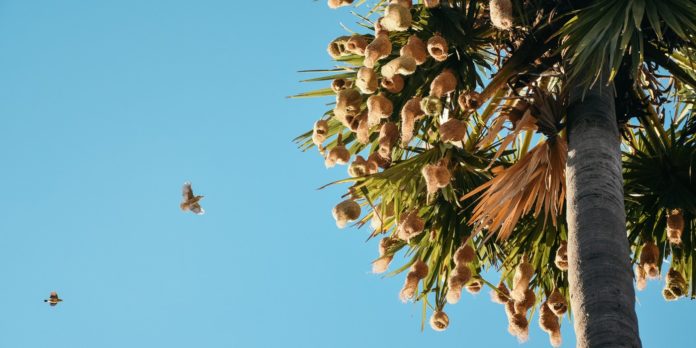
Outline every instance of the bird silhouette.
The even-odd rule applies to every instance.
[[[44,302],[48,302],[50,305],[51,306],[56,306],[58,303],[63,301],[63,300],[59,298],[57,292],[53,291],[50,294],[50,295],[49,299],[45,299]]]
[[[196,196],[192,190],[191,183],[187,181],[184,184],[182,190],[183,198],[180,207],[183,211],[190,211],[198,215],[203,215],[206,211],[200,207],[199,201],[205,196],[200,195]]]

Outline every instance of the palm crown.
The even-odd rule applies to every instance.
[[[357,17],[365,32],[342,36],[331,42],[327,51],[339,64],[312,81],[331,81],[331,87],[305,93],[296,97],[336,96],[336,103],[311,130],[295,139],[303,150],[317,146],[330,166],[347,163],[350,178],[338,182],[350,185],[344,201],[333,209],[340,227],[351,221],[372,227],[371,237],[381,239],[373,270],[377,273],[385,272],[397,253],[405,255],[407,262],[392,267],[391,276],[408,270],[401,299],[423,301],[432,309],[431,327],[443,331],[450,322],[443,308],[458,301],[464,288],[473,293],[488,285],[495,299],[506,306],[512,334],[523,340],[527,336],[529,312],[539,306],[539,321],[555,345],[560,341],[559,320],[569,306],[566,245],[568,238],[565,214],[567,142],[566,120],[570,89],[586,90],[608,76],[615,89],[616,121],[622,134],[622,141],[628,238],[634,255],[637,285],[640,290],[647,279],[659,277],[663,260],[671,256],[671,267],[665,278],[664,298],[696,297],[692,274],[695,265],[696,219],[696,121],[692,109],[696,85],[696,2],[675,0],[525,1],[391,1],[380,1]],[[484,279],[484,274],[495,274],[496,279]],[[353,2],[336,2],[333,7]]]

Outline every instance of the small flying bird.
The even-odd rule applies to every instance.
[[[45,299],[44,302],[48,302],[50,305],[51,306],[56,306],[58,303],[63,301],[63,300],[59,298],[57,292],[53,291],[50,294],[50,295],[49,299]]]
[[[184,184],[182,189],[183,197],[182,203],[180,204],[180,208],[184,211],[190,211],[198,215],[203,215],[205,212],[205,210],[201,208],[199,202],[204,196],[201,195],[197,196],[194,195],[192,190],[191,183],[187,181]]]

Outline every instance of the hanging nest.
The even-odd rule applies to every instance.
[[[415,61],[417,65],[421,65],[426,62],[428,57],[428,53],[426,45],[422,40],[415,35],[411,35],[408,39],[406,44],[401,48],[400,53],[401,56],[405,56],[412,57]]]
[[[513,279],[513,289],[511,293],[511,298],[517,302],[524,301],[527,289],[529,285],[531,279],[535,271],[533,266],[529,263],[523,260],[516,268],[515,273]]]
[[[506,312],[508,315],[508,320],[509,324],[508,329],[509,333],[517,338],[519,342],[527,342],[529,335],[529,322],[524,314],[515,314],[513,309],[512,315],[510,312],[510,306],[514,306],[511,301],[506,304]]]
[[[460,266],[469,264],[475,260],[476,256],[475,250],[469,245],[462,245],[454,252],[453,260],[456,266]]]
[[[471,279],[471,280],[467,285],[466,287],[467,291],[471,294],[478,294],[481,290],[483,286],[483,282],[479,277],[475,277]]]
[[[670,209],[667,213],[667,236],[671,244],[676,245],[680,245],[682,241],[681,238],[684,229],[685,223],[683,214],[680,209]]]
[[[348,174],[352,177],[360,177],[365,176],[370,174],[370,169],[367,161],[361,156],[357,155],[356,157],[350,165],[348,169]]]
[[[451,69],[444,69],[440,74],[435,77],[431,83],[430,88],[430,96],[440,98],[452,92],[456,89],[457,85],[457,78]]]
[[[347,164],[350,160],[351,155],[349,151],[340,142],[330,150],[325,159],[325,164],[326,168],[333,168],[336,164],[343,165]]]
[[[338,227],[339,228],[344,228],[348,222],[354,221],[358,219],[361,213],[361,209],[360,205],[351,199],[343,201],[334,207],[332,213]]]
[[[386,225],[386,220],[394,216],[394,206],[393,202],[391,202],[386,204],[386,207],[384,207],[384,214],[382,210],[382,205],[376,207],[373,213],[370,224],[371,228],[377,231],[381,231],[385,223]],[[370,161],[367,161],[368,165],[370,164]],[[375,172],[377,170],[375,167]]]
[[[404,80],[402,76],[397,74],[389,78],[387,77],[383,77],[380,84],[382,88],[391,93],[397,94],[403,90],[404,86]]]
[[[376,62],[387,57],[391,54],[392,50],[392,45],[389,39],[388,35],[388,31],[380,31],[377,35],[373,41],[369,44],[367,46],[365,50],[364,66],[366,67],[373,68]]]
[[[329,8],[334,9],[345,6],[348,6],[352,4],[353,2],[353,0],[328,0],[328,4]]]
[[[449,323],[449,319],[446,313],[440,310],[434,312],[430,319],[430,325],[433,330],[438,331],[443,331],[448,328]]]
[[[665,299],[669,301],[676,300],[681,297],[686,295],[688,291],[688,284],[682,274],[674,268],[670,268],[667,274],[666,279],[666,283],[665,287],[663,291],[663,296],[666,294]]]
[[[363,56],[365,55],[365,51],[368,44],[368,40],[365,36],[361,35],[353,35],[347,40],[345,49],[349,52],[356,55]]]
[[[426,97],[421,99],[420,105],[422,110],[426,115],[434,117],[440,117],[442,113],[443,109],[443,105],[442,101],[438,98],[432,97]]]
[[[471,278],[472,274],[471,270],[465,265],[457,267],[450,275],[447,282],[448,288],[446,299],[448,303],[452,304],[456,304],[460,300],[463,287],[468,283]]]
[[[399,243],[398,240],[391,237],[386,237],[381,239],[378,247],[379,254],[379,258],[372,263],[373,267],[372,272],[376,274],[384,273],[388,268],[393,258],[393,253],[389,250]]]
[[[376,274],[380,274],[386,272],[394,256],[392,255],[385,255],[372,262],[372,273]]]
[[[443,142],[449,142],[451,143],[463,141],[466,136],[467,132],[467,125],[466,121],[461,121],[457,119],[451,118],[445,122],[440,125],[439,130],[440,135]]]
[[[425,226],[425,221],[418,216],[417,210],[413,210],[409,212],[402,215],[401,220],[398,224],[397,233],[398,238],[404,241],[409,242],[410,239],[422,233]]]
[[[381,71],[381,75],[385,77],[390,78],[398,74],[403,76],[407,76],[413,74],[416,70],[417,67],[416,62],[412,57],[406,56],[400,56],[390,61],[386,64],[382,66]]]
[[[342,57],[347,56],[351,54],[347,49],[346,45],[350,37],[346,36],[342,36],[337,38],[330,42],[327,48],[328,54],[334,59],[338,59]]]
[[[499,304],[505,304],[509,302],[511,302],[510,293],[510,292],[506,285],[501,281],[497,287],[497,290],[493,290],[490,292],[491,298],[492,301]]]
[[[411,267],[409,272],[406,277],[405,283],[400,293],[400,298],[404,303],[409,300],[414,299],[417,289],[419,281],[427,276],[429,269],[427,265],[422,260],[417,260]]]
[[[430,164],[426,165],[422,168],[421,173],[425,180],[427,190],[429,196],[435,193],[441,188],[447,187],[452,177],[450,172],[446,165],[445,161],[441,161],[436,164]]]
[[[557,249],[555,258],[554,262],[557,268],[562,271],[567,271],[568,269],[567,242],[563,241],[560,244],[559,248]]]
[[[556,316],[561,317],[566,313],[568,308],[567,303],[565,298],[558,289],[554,289],[547,299],[546,303],[550,309]]]
[[[429,272],[429,268],[427,264],[421,260],[417,260],[417,261],[413,263],[410,269],[410,272],[420,279],[424,279],[428,274]]]
[[[639,265],[644,269],[648,279],[655,279],[659,277],[660,273],[659,271],[660,253],[659,249],[655,243],[650,241],[644,243],[642,248],[639,261]]]
[[[336,94],[336,104],[333,111],[336,118],[345,125],[348,123],[347,118],[356,116],[361,112],[362,97],[356,89],[350,88],[339,90]]]
[[[368,123],[368,119],[367,110],[366,110],[361,113],[357,119],[359,123],[357,129],[355,130],[356,134],[356,140],[361,144],[368,144],[370,140],[369,138],[370,134],[370,128]]]
[[[436,61],[441,62],[446,60],[448,56],[448,44],[446,40],[438,33],[437,33],[427,41],[427,50],[430,56],[434,58]]]
[[[372,166],[376,166],[380,168],[386,169],[387,168],[391,165],[391,157],[387,158],[382,157],[379,153],[378,151],[369,155],[367,160],[371,165]]]
[[[540,306],[539,321],[539,325],[541,329],[545,332],[549,334],[550,343],[554,347],[560,347],[562,342],[560,327],[560,320],[554,313],[546,301]]]
[[[378,87],[378,80],[377,75],[372,68],[365,67],[361,67],[358,71],[356,77],[356,85],[360,90],[364,94],[371,94],[377,91]]]
[[[316,146],[321,146],[324,141],[325,141],[328,134],[328,122],[325,120],[319,120],[314,123],[312,138],[313,142]]]
[[[415,121],[421,118],[424,114],[421,108],[421,97],[414,96],[406,102],[402,108],[401,113],[402,128],[401,129],[401,142],[402,146],[406,146],[413,138],[415,125]]]
[[[418,283],[420,279],[414,274],[411,272],[409,272],[406,277],[404,285],[401,290],[399,295],[402,302],[406,303],[410,300],[414,299],[417,291]]]
[[[636,287],[639,291],[641,291],[645,289],[647,285],[647,274],[644,267],[641,265],[636,265],[635,269]]]
[[[398,4],[406,8],[411,9],[413,5],[412,2],[412,0],[391,0],[390,3],[394,4]]]
[[[353,88],[354,84],[353,80],[352,80],[340,78],[339,79],[335,79],[332,81],[331,88],[333,91],[337,93],[342,90],[346,89]]]
[[[526,314],[527,311],[535,305],[536,301],[536,296],[533,289],[527,289],[522,293],[524,294],[522,298],[517,300],[513,300],[514,305],[515,313],[520,314]]]
[[[378,152],[381,157],[385,159],[391,159],[392,148],[395,146],[399,136],[399,132],[397,126],[391,122],[387,122],[382,125],[379,136],[378,141],[379,145]]]
[[[376,95],[370,96],[367,101],[368,117],[368,126],[371,127],[380,123],[382,119],[388,119],[392,115],[393,111],[393,104],[387,97],[380,93]]]
[[[536,295],[532,289],[526,289],[523,293],[523,297],[519,299],[514,301],[515,311],[517,313],[525,313],[536,304]]]
[[[507,30],[511,28],[513,23],[513,14],[512,10],[513,8],[511,0],[491,0],[489,4],[490,12],[490,16],[492,24],[497,28],[503,30]]]
[[[409,8],[402,6],[401,4],[393,2],[387,6],[384,13],[384,16],[381,21],[381,25],[388,31],[395,31],[399,32],[408,30],[411,26],[412,18]]]
[[[440,0],[423,0],[425,7],[430,8],[434,8],[439,6],[440,4]]]
[[[480,94],[474,91],[467,91],[460,94],[457,101],[459,105],[462,110],[470,112],[476,110],[481,106],[482,102]]]

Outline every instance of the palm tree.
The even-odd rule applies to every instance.
[[[521,340],[527,339],[529,321],[538,305],[539,320],[554,346],[560,344],[560,317],[572,311],[579,347],[641,346],[634,307],[633,264],[638,289],[649,279],[660,277],[663,258],[672,260],[663,293],[667,300],[696,296],[692,274],[696,261],[693,242],[696,235],[696,138],[696,121],[692,109],[696,86],[696,2],[675,0],[519,1],[382,1],[355,18],[364,32],[339,37],[328,45],[328,53],[338,62],[334,69],[312,71],[324,74],[306,81],[331,81],[331,87],[302,94],[296,97],[336,96],[336,104],[308,132],[295,139],[303,150],[317,146],[329,165],[349,164],[348,193],[333,211],[339,227],[353,220],[358,226],[371,225],[371,237],[381,237],[378,257],[373,264],[375,273],[385,272],[399,252],[409,259],[388,274],[395,275],[408,270],[401,299],[421,301],[433,311],[429,324],[436,330],[444,330],[450,322],[443,308],[458,301],[464,288],[475,293],[487,285],[508,314],[510,332]],[[494,269],[501,279],[489,281],[482,275]],[[331,1],[333,8],[353,1]]]

